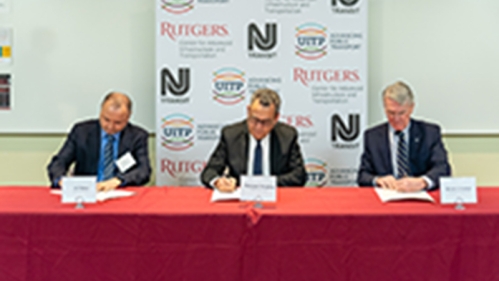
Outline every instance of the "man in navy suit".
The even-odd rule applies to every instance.
[[[440,129],[438,125],[411,119],[414,106],[412,90],[404,82],[396,82],[385,89],[383,93],[383,103],[388,122],[367,130],[364,135],[364,149],[357,179],[358,186],[374,186],[407,192],[422,190],[429,190],[438,188],[439,182],[439,177],[450,175],[451,171],[447,157],[447,153],[442,142]]]
[[[201,175],[201,180],[207,188],[216,188],[223,192],[232,192],[239,184],[239,176],[244,175],[277,175],[277,186],[303,186],[306,181],[306,173],[298,141],[298,135],[294,128],[286,124],[279,122],[279,110],[281,102],[277,93],[269,89],[259,89],[252,94],[251,103],[247,107],[247,119],[223,128],[220,141],[215,149]]]
[[[74,161],[75,164],[74,175],[92,175],[97,176],[97,191],[105,191],[114,189],[121,186],[138,186],[146,184],[149,180],[151,172],[148,150],[148,133],[143,129],[129,123],[132,105],[131,101],[125,94],[113,92],[107,95],[102,103],[100,115],[98,120],[90,120],[78,123],[73,127],[60,151],[52,159],[48,167],[48,172],[52,187],[57,188],[61,186],[61,178],[66,175],[69,167]],[[122,163],[118,167],[117,163]]]

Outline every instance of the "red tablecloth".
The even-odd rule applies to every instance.
[[[300,189],[278,189],[278,203],[257,211],[248,205],[236,202],[209,203],[211,191],[201,188],[142,188],[128,189],[138,192],[134,197],[118,199],[86,206],[85,210],[74,210],[74,204],[61,204],[59,196],[50,194],[48,188],[0,187],[0,281],[21,280],[31,281],[44,280],[183,280],[374,280],[499,280],[499,188],[478,188],[479,205],[466,205],[465,211],[454,210],[453,206],[424,202],[409,202],[381,203],[372,189],[348,188]],[[439,192],[431,194],[439,202]]]

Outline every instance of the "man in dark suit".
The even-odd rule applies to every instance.
[[[303,186],[306,181],[306,173],[298,141],[298,135],[294,128],[278,121],[281,101],[277,93],[269,89],[259,89],[252,94],[251,103],[247,107],[247,119],[223,128],[220,140],[201,175],[202,183],[209,188],[215,187],[221,191],[229,192],[234,190],[239,184],[239,176],[244,175],[277,175],[277,186]]]
[[[150,179],[151,170],[148,153],[148,135],[146,131],[128,122],[130,117],[132,104],[130,99],[122,93],[112,92],[107,95],[102,103],[100,115],[98,120],[90,120],[78,123],[74,126],[60,151],[52,159],[48,167],[48,174],[53,187],[60,187],[62,177],[66,175],[70,165],[75,161],[74,175],[97,175],[97,187],[98,191],[105,191],[114,189],[121,186],[138,186],[146,184]]]
[[[447,153],[442,142],[439,125],[411,119],[414,106],[412,90],[404,82],[396,82],[385,89],[383,93],[384,107],[388,122],[367,130],[364,135],[364,149],[361,160],[357,181],[359,186],[375,186],[407,192],[422,190],[438,189],[439,177],[450,175],[451,171],[447,158]]]

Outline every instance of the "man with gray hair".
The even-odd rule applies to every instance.
[[[277,186],[303,186],[306,181],[306,173],[298,141],[297,131],[292,127],[278,121],[281,102],[279,96],[275,91],[268,89],[258,89],[252,96],[251,101],[247,108],[247,119],[223,128],[220,140],[201,175],[201,180],[207,188],[216,188],[223,192],[232,192],[239,184],[239,176],[244,175],[277,175]]]
[[[364,149],[361,160],[357,181],[359,186],[375,186],[405,192],[436,189],[439,183],[439,178],[443,176],[449,176],[451,172],[447,157],[447,153],[441,139],[441,133],[438,125],[412,119],[411,115],[414,108],[414,100],[412,92],[408,85],[399,81],[387,87],[383,93],[384,108],[388,121],[366,131],[364,135]]]

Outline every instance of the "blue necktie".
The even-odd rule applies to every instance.
[[[253,175],[262,175],[262,150],[261,141],[259,140],[257,140],[257,144],[255,148],[254,155],[253,171]]]
[[[114,164],[114,155],[113,146],[115,137],[112,135],[106,135],[107,142],[105,147],[104,150],[104,154],[103,158],[104,162],[103,168],[104,167],[102,180],[107,180],[114,177],[114,173],[115,169]]]
[[[398,178],[403,178],[401,177],[409,176],[410,173],[408,157],[408,147],[404,137],[404,133],[402,131],[398,131],[394,134],[398,135],[399,141],[398,140],[397,155],[397,172]]]

